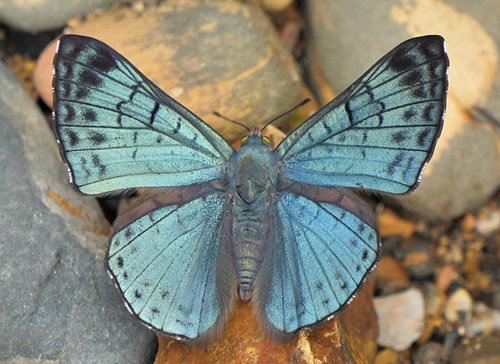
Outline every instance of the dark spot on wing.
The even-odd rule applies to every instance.
[[[413,117],[417,115],[417,112],[413,109],[415,108],[408,108],[403,114],[403,118],[404,116],[405,121],[408,121]]]
[[[136,143],[137,141],[138,136],[138,132],[134,132],[133,141],[133,143]]]
[[[156,140],[156,143],[160,144],[162,141],[162,137],[160,136],[158,136]]]
[[[341,289],[346,290],[347,288],[348,287],[346,282],[344,281],[342,281],[341,288]]]
[[[322,282],[318,281],[317,280],[316,285],[317,290],[322,290],[323,286]]]
[[[407,54],[407,49],[404,48],[397,51],[393,56],[389,62],[388,66],[392,71],[397,72],[401,72],[409,69],[417,65],[417,63],[413,57]]]
[[[161,294],[161,298],[164,299],[169,295],[169,292],[167,291],[163,291]]]
[[[138,149],[135,149],[132,154],[132,159],[134,159],[135,161],[137,153]]]
[[[125,237],[130,238],[131,235],[132,237],[133,231],[131,227],[130,227],[128,227],[125,231]]]
[[[362,253],[362,258],[361,256],[362,261],[366,261],[368,257],[368,250],[364,249]]]
[[[424,108],[423,115],[422,115],[425,120],[431,122],[433,121],[433,117],[432,112],[434,108],[434,104],[432,103],[430,103]]]
[[[322,302],[323,305],[326,306],[329,304],[329,299],[324,299]]]
[[[98,155],[94,154],[91,157],[93,163],[95,167],[98,167],[100,164],[100,159]]]
[[[367,141],[368,135],[367,131],[365,131],[364,130],[363,135],[362,143],[365,143]]]
[[[173,134],[177,134],[179,131],[181,127],[181,124],[178,120],[175,128],[173,131]]]
[[[157,102],[155,102],[155,104],[150,116],[150,124],[152,125],[155,119],[157,113],[159,109],[160,104]]]
[[[70,146],[74,146],[75,145],[79,142],[79,138],[77,134],[73,131],[72,130],[68,130],[67,132],[66,130],[66,134],[69,139],[69,142]]]
[[[72,85],[69,83],[65,82],[61,82],[61,87],[63,90],[63,98],[68,98],[71,94],[72,89]]]
[[[358,232],[363,233],[365,229],[365,228],[364,224],[361,224],[361,222],[358,226]]]
[[[65,60],[63,61],[62,62],[62,66],[65,68],[66,72],[64,76],[65,79],[71,79],[73,75],[73,63],[69,61]]]
[[[97,74],[89,70],[86,69],[81,72],[79,76],[79,80],[82,84],[86,84],[92,86],[97,87],[101,85],[103,81]]]
[[[356,268],[356,272],[359,272],[361,270],[361,266],[359,265],[357,265]]]
[[[87,109],[83,114],[83,116],[87,122],[96,121],[97,117],[97,115],[95,111],[90,109]]]
[[[422,74],[421,70],[417,69],[415,69],[410,72],[402,77],[399,83],[402,86],[410,86],[416,84],[422,78]]]
[[[322,120],[322,124],[324,128],[327,133],[327,134],[331,134],[332,130],[326,123],[324,119]]]
[[[149,280],[145,280],[143,283],[144,286],[147,287],[150,285]]]
[[[122,257],[120,256],[118,256],[117,260],[117,264],[119,268],[122,268],[124,264],[124,261]]]
[[[346,135],[344,134],[340,134],[337,139],[339,139],[337,140],[341,143],[344,143],[346,140]]]
[[[82,87],[78,87],[77,91],[76,92],[75,97],[78,99],[86,98],[88,96],[88,92],[89,92],[87,88]]]
[[[142,296],[142,294],[137,290],[135,290],[134,294],[137,299],[140,299]]]
[[[388,173],[388,174],[392,176],[394,173],[396,167],[399,166],[403,159],[403,155],[404,154],[401,153],[397,154],[394,160],[387,166],[386,170]]]
[[[108,72],[112,70],[116,66],[112,59],[106,57],[101,54],[94,54],[90,59],[89,64],[91,67],[103,72]]]
[[[92,144],[97,145],[101,144],[106,141],[106,136],[100,133],[96,132],[91,132],[89,136],[89,139],[94,143]]]
[[[70,105],[68,104],[64,104],[65,112],[66,110],[65,122],[73,121],[75,117],[75,112],[74,108]]]
[[[431,130],[431,128],[426,128],[419,134],[417,142],[419,146],[424,147],[426,143],[427,136],[430,134]]]
[[[398,143],[398,144],[406,140],[407,139],[407,135],[406,132],[402,131],[400,131],[393,134],[392,137],[393,142]]]
[[[422,54],[427,59],[431,59],[436,57],[439,56],[439,48],[435,46],[437,45],[437,44],[433,42],[425,42],[427,43],[420,44],[418,48],[418,52]]]
[[[70,58],[76,59],[85,48],[86,47],[82,44],[73,44],[73,47],[69,46],[68,47],[65,43],[63,54],[67,55]]]
[[[128,275],[126,271],[124,271],[122,275],[125,280],[128,279]]]
[[[431,94],[432,98],[438,98],[442,96],[442,85],[440,81],[436,81],[431,84]]]
[[[418,98],[425,98],[426,96],[425,87],[423,86],[419,86],[421,87],[414,88],[411,93],[413,97]]]
[[[350,243],[352,247],[356,247],[357,245],[357,241],[354,239],[350,241]]]
[[[151,310],[153,314],[158,314],[159,312],[158,308],[154,307],[152,307]]]

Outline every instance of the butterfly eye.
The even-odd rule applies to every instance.
[[[270,138],[266,136],[262,136],[262,140],[266,143],[270,145],[271,143],[271,142]]]
[[[243,137],[242,136],[241,142],[243,143],[248,140],[249,136],[248,135]]]

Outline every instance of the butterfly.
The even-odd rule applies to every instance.
[[[208,125],[161,90],[120,54],[96,39],[74,35],[60,37],[54,61],[53,81],[55,133],[74,188],[84,194],[94,195],[139,188],[149,188],[147,193],[115,221],[106,259],[106,267],[131,314],[141,322],[161,335],[191,341],[207,340],[222,330],[238,298],[251,301],[264,329],[274,338],[287,339],[306,329],[315,327],[342,311],[356,295],[380,258],[380,240],[373,211],[352,189],[360,189],[404,194],[416,188],[423,168],[430,159],[442,129],[446,99],[448,61],[442,37],[434,35],[406,40],[382,58],[346,90],[303,123],[273,150],[267,137],[255,128],[242,140],[241,148],[236,151]]]

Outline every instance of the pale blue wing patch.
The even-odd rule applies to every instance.
[[[287,338],[304,329],[313,327],[325,321],[345,308],[362,286],[368,274],[373,270],[380,256],[378,236],[375,219],[369,207],[350,192],[340,189],[325,189],[316,194],[313,187],[305,185],[304,193],[307,197],[287,192],[280,193],[276,198],[276,210],[273,234],[274,243],[267,253],[256,281],[254,301],[264,326],[276,338]],[[323,195],[323,201],[313,201],[308,198]],[[350,206],[355,206],[355,213],[345,210]]]
[[[416,187],[421,171],[431,156],[442,128],[446,97],[448,59],[445,52],[443,38],[439,36],[427,36],[408,40],[397,47],[385,56],[337,98],[310,118],[279,145],[276,150],[281,172],[285,177],[297,181],[318,185],[354,187],[397,193],[404,193]]]
[[[167,95],[149,80],[121,55],[100,41],[83,36],[67,35],[60,39],[54,62],[54,79],[53,83],[55,128],[63,157],[70,170],[72,182],[81,192],[88,194],[99,194],[129,188],[174,186],[205,182],[224,176],[227,162],[233,151],[224,139],[199,118]]]
[[[227,207],[227,198],[222,194],[217,192],[199,197],[202,192],[192,187],[187,194],[191,201],[179,203],[184,198],[182,192],[174,190],[165,196],[160,195],[144,200],[135,208],[138,212],[132,211],[125,220],[131,219],[134,214],[145,214],[132,222],[124,221],[118,222],[117,229],[110,241],[107,262],[108,270],[121,293],[129,311],[143,323],[163,335],[191,340],[203,341],[214,335],[225,323],[228,315],[232,309],[236,295],[236,284],[234,268],[227,264],[227,251],[221,251],[228,246],[223,247],[224,211]],[[158,205],[163,205],[167,201],[177,203],[154,209]]]

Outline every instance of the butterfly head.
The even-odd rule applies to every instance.
[[[262,134],[262,133],[259,129],[255,128],[250,131],[250,133],[242,138],[241,141],[242,146],[245,145],[264,145],[269,147],[270,148],[271,146],[271,142],[270,138]]]

